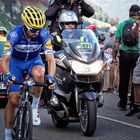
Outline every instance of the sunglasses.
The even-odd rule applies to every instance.
[[[5,34],[5,32],[0,32],[0,34]]]
[[[69,24],[73,25],[77,23],[74,22],[67,22],[63,24],[67,25],[71,25]]]
[[[28,30],[29,31],[32,33],[35,33],[41,29],[35,29],[27,27],[26,27]]]

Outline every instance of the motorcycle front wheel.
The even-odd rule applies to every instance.
[[[94,99],[93,101],[81,99],[79,101],[79,111],[80,117],[79,115],[80,119],[80,124],[82,131],[85,136],[91,136],[95,133],[97,118],[97,109],[96,102]]]

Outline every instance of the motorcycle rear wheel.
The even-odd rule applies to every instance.
[[[85,136],[91,136],[95,133],[97,118],[97,109],[96,102],[94,99],[93,101],[81,99],[80,101],[79,99],[79,106],[80,120],[80,124],[82,131]]]
[[[66,128],[68,126],[69,122],[70,121],[63,120],[59,118],[56,114],[52,114],[52,118],[54,125],[58,128]]]

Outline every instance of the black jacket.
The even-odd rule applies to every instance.
[[[59,34],[60,34],[60,30],[58,24],[58,18],[61,13],[61,11],[65,9],[66,10],[70,10],[74,11],[77,15],[79,20],[79,24],[83,24],[82,23],[81,17],[83,16],[90,17],[95,14],[93,13],[95,12],[93,8],[89,5],[83,1],[80,4],[76,2],[73,3],[73,5],[71,5],[67,2],[63,4],[60,3],[60,5],[57,0],[55,0],[48,8],[45,12],[46,20],[50,20],[51,22],[50,29],[50,33],[57,32]]]

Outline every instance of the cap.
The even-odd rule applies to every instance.
[[[109,33],[114,34],[115,34],[115,33],[117,29],[115,26],[112,26],[111,28],[110,26]]]
[[[131,12],[139,12],[140,11],[140,7],[137,5],[135,4],[131,6],[129,10]]]

